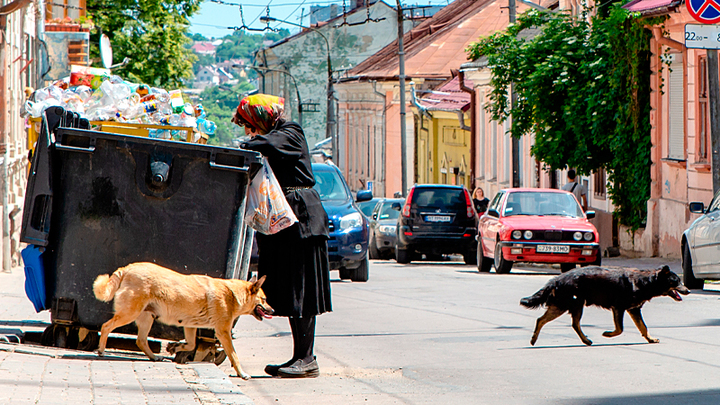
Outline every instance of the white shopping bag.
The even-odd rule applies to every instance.
[[[245,220],[248,225],[257,231],[266,234],[274,234],[289,227],[298,221],[292,209],[285,198],[284,194],[266,158],[263,158],[263,166],[252,181],[249,187],[248,191],[245,214]]]

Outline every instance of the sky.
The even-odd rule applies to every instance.
[[[325,6],[336,3],[342,9],[343,0],[317,0],[313,1],[303,0],[205,0],[202,4],[199,12],[192,17],[190,30],[192,34],[198,33],[208,37],[220,38],[233,32],[229,27],[239,27],[243,25],[242,19],[249,28],[261,29],[266,26],[259,21],[260,16],[267,15],[266,7],[269,8],[271,17],[300,24],[304,12],[301,25],[307,25],[309,21],[308,14],[311,6]],[[410,5],[448,5],[453,0],[421,0],[407,3],[403,2],[403,6]],[[293,34],[300,29],[290,25],[279,23],[273,23],[271,28],[288,28]],[[396,5],[396,0],[385,0],[387,4],[392,6]],[[353,0],[345,0],[348,7]],[[240,5],[242,5],[243,18],[240,13]]]

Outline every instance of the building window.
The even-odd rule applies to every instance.
[[[511,142],[510,135],[508,127],[508,122],[507,120],[503,122],[503,127],[504,135],[503,133],[504,141],[504,160],[503,164],[504,176],[504,181],[510,183],[512,179],[511,176]]]
[[[491,174],[493,180],[497,179],[497,146],[498,141],[497,136],[497,129],[498,125],[496,121],[491,121],[492,131],[492,148],[491,146],[492,151]]]
[[[696,162],[708,163],[709,135],[710,130],[709,119],[708,86],[708,77],[707,60],[705,56],[699,57],[698,70],[698,127],[696,145]]]
[[[479,123],[480,121],[480,137],[479,148],[477,152],[477,156],[479,157],[479,173],[476,174],[476,177],[485,178],[485,157],[487,149],[486,144],[486,119],[485,110],[483,107],[483,103],[479,103],[480,118]],[[484,100],[484,92],[480,95],[480,100]],[[474,179],[472,179],[473,183],[474,185]]]
[[[599,168],[594,174],[594,197],[600,199],[606,199],[606,187],[607,181],[606,176],[606,172],[604,168]]]
[[[670,68],[668,83],[668,141],[667,158],[674,160],[685,160],[684,125],[684,71],[681,53],[672,54],[672,62]]]

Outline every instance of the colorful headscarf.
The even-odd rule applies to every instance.
[[[263,134],[267,134],[272,129],[279,118],[281,118],[284,110],[284,98],[265,94],[256,94],[242,98],[232,121],[239,125],[248,125],[254,128]]]

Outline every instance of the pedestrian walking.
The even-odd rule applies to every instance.
[[[587,191],[584,185],[578,183],[575,170],[570,168],[567,173],[568,181],[561,189],[573,193],[582,207],[584,211],[587,211],[588,206],[587,203]]]
[[[472,194],[473,204],[478,214],[484,213],[487,209],[489,203],[489,199],[484,196],[484,190],[480,187],[476,187]]]
[[[281,364],[266,366],[265,371],[268,375],[290,378],[315,377],[320,373],[314,353],[316,315],[331,311],[331,305],[328,255],[327,251],[328,219],[317,192],[312,188],[315,183],[308,146],[303,130],[297,123],[283,119],[284,99],[272,95],[255,94],[242,99],[232,120],[236,124],[245,128],[245,133],[252,138],[240,144],[241,148],[258,151],[265,156],[298,220],[294,225],[273,235],[257,234],[258,256],[258,274],[268,276],[263,286],[268,302],[275,310],[275,316],[288,316],[293,338],[293,355],[291,359]]]

